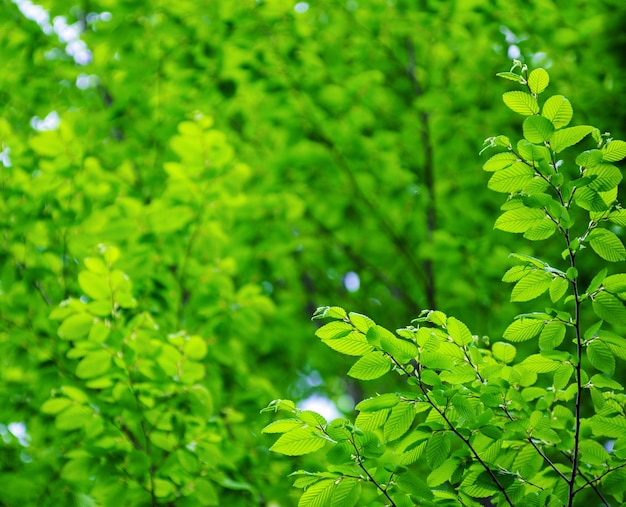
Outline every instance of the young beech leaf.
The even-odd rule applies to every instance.
[[[520,342],[529,340],[538,334],[545,325],[545,321],[531,318],[524,318],[516,320],[510,324],[504,332],[503,337],[509,341],[514,342]]]
[[[550,147],[554,152],[558,153],[571,146],[575,145],[594,130],[594,127],[590,126],[577,126],[573,127],[565,128],[555,132],[550,139]]]
[[[534,115],[526,118],[523,123],[523,134],[525,139],[532,143],[537,144],[549,141],[555,130],[554,126],[549,119],[542,116]]]
[[[538,94],[544,91],[547,87],[549,83],[549,74],[544,68],[538,68],[533,70],[530,74],[528,78],[528,84],[530,91],[534,94]]]
[[[593,229],[590,233],[587,238],[592,249],[602,258],[610,262],[617,262],[626,260],[626,249],[620,239],[612,232],[607,229]]]
[[[603,161],[603,151],[595,149],[593,150],[588,150],[581,153],[577,156],[575,161],[577,165],[587,168],[593,167],[597,165]]]
[[[297,428],[283,434],[270,448],[272,451],[291,456],[298,456],[311,453],[323,448],[328,441],[317,429],[313,427],[306,426]]]
[[[450,336],[457,345],[468,345],[472,340],[472,334],[464,323],[454,317],[449,317],[447,323],[447,330]]]
[[[612,162],[619,161],[626,157],[626,142],[619,140],[612,140],[606,145],[602,149],[602,157],[604,161]]]
[[[626,438],[626,419],[621,415],[613,417],[605,417],[603,416],[595,415],[587,420],[591,428],[594,435],[599,436],[603,436],[611,438]]]
[[[492,347],[492,353],[495,359],[504,363],[507,364],[511,363],[515,358],[517,350],[514,346],[508,343],[502,342],[495,342]]]
[[[525,238],[532,241],[539,241],[547,239],[555,233],[557,229],[557,226],[547,215],[544,220],[534,225],[525,232],[523,236]]]
[[[511,302],[522,302],[529,301],[538,297],[549,289],[552,279],[552,275],[544,271],[537,270],[528,274],[517,282],[512,291],[511,298]]]
[[[541,355],[542,354],[534,354],[527,357],[521,364],[526,370],[536,373],[546,373],[555,371],[559,368],[562,363]]]
[[[593,310],[599,318],[612,324],[623,325],[626,321],[626,308],[622,302],[613,295],[606,292],[600,292],[594,296],[592,303]]]
[[[391,361],[387,355],[379,351],[375,351],[364,355],[352,366],[348,372],[348,375],[359,380],[371,380],[379,378],[391,370]]]
[[[521,76],[512,72],[500,72],[496,74],[496,76],[513,81],[520,83],[522,82],[522,80]]]
[[[542,115],[552,122],[555,128],[559,129],[569,124],[573,115],[573,110],[570,101],[561,95],[549,97],[544,104],[542,111]]]
[[[587,169],[584,173],[585,177],[589,177],[593,179],[588,184],[589,188],[598,192],[605,192],[617,187],[622,180],[622,175],[620,170],[616,166],[609,164],[598,164],[593,167]]]
[[[339,338],[329,339],[323,339],[322,342],[334,350],[341,353],[352,356],[362,356],[374,350],[374,347],[368,342],[366,337],[362,333],[351,331],[345,336]],[[343,322],[335,322],[339,324]]]
[[[307,488],[299,500],[298,507],[324,507],[332,505],[331,501],[333,490],[335,487],[335,480],[331,479],[322,479]]]
[[[546,215],[544,211],[539,209],[533,209],[525,207],[519,208],[507,211],[498,218],[495,223],[494,228],[502,230],[506,232],[519,233],[523,233],[532,227],[543,221]]]
[[[398,404],[400,400],[398,394],[392,393],[386,393],[370,398],[366,399],[357,404],[355,408],[357,411],[372,412],[377,411],[382,409],[391,408]]]
[[[570,282],[565,278],[560,276],[556,276],[552,281],[549,290],[550,297],[552,302],[555,303],[561,299],[565,294],[569,288]]]
[[[538,114],[539,110],[537,99],[528,93],[520,91],[511,91],[503,94],[503,101],[513,111],[526,116]]]
[[[76,368],[76,373],[77,377],[84,379],[92,378],[100,376],[106,373],[110,369],[112,360],[111,353],[106,350],[95,350],[97,351],[90,352],[79,362]]]
[[[591,364],[597,369],[610,375],[614,374],[615,370],[615,359],[610,349],[606,344],[599,340],[595,340],[588,344],[586,351],[587,356]]]
[[[534,175],[534,170],[527,165],[520,162],[516,162],[508,168],[495,172],[488,181],[488,188],[494,191],[504,193],[511,193],[518,192],[524,189],[529,183],[533,181]]]
[[[545,326],[541,332],[539,339],[539,348],[542,350],[553,350],[561,344],[566,334],[566,329],[565,325],[557,321],[552,321]]]
[[[619,274],[611,275],[605,278],[601,281],[606,291],[616,294],[619,293],[626,292],[626,274],[621,273]]]
[[[446,432],[436,432],[429,438],[426,449],[426,461],[431,470],[437,468],[443,464],[446,460],[450,451],[451,445]]]
[[[303,426],[305,423],[297,419],[285,419],[272,422],[262,429],[262,433],[285,433],[292,430]]]
[[[609,209],[611,203],[606,201],[604,197],[598,192],[588,187],[584,187],[578,189],[575,195],[575,203],[580,207],[588,211],[595,211],[593,212],[605,211]]]
[[[416,415],[415,406],[413,403],[403,402],[393,407],[389,416],[384,426],[384,434],[386,441],[396,440],[405,434],[409,429]]]
[[[596,291],[602,284],[608,272],[607,268],[604,268],[594,276],[586,290],[587,293],[591,293]]]
[[[494,155],[486,161],[483,165],[483,170],[489,172],[493,172],[508,168],[517,160],[517,156],[510,152],[502,152]]]

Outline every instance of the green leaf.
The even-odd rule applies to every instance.
[[[419,477],[415,473],[406,472],[396,475],[395,479],[400,488],[417,499],[424,500],[431,500],[433,497],[433,493],[428,485]],[[414,502],[411,502],[411,506],[414,506]]]
[[[347,478],[342,478],[339,482],[335,481],[335,486],[333,492],[332,491],[331,507],[354,507],[360,498],[361,492],[361,481],[357,479]]]
[[[64,431],[74,430],[82,428],[92,419],[94,414],[93,409],[85,405],[73,405],[68,408],[57,415],[55,419],[55,425],[57,429]]]
[[[594,167],[603,161],[602,156],[603,154],[601,150],[593,149],[595,150],[587,150],[581,153],[577,156],[575,161],[577,165],[585,168]]]
[[[626,308],[622,302],[611,294],[604,292],[600,292],[593,297],[592,306],[594,311],[598,317],[612,324],[623,325],[626,321]]]
[[[375,351],[362,356],[348,371],[348,375],[359,380],[371,380],[379,378],[391,370],[391,360],[383,352]]]
[[[203,479],[195,479],[194,484],[195,498],[201,506],[214,506],[219,505],[219,498],[215,489],[212,483],[207,480]]]
[[[606,291],[616,294],[619,293],[626,292],[626,274],[621,273],[619,274],[611,275],[605,278],[602,283]]]
[[[362,333],[353,331],[339,338],[323,339],[322,342],[332,349],[344,354],[352,356],[362,356],[374,350],[374,347],[370,344]],[[342,322],[333,322],[332,324],[342,324]]]
[[[310,410],[302,410],[297,413],[297,417],[302,421],[308,425],[314,427],[325,426],[327,422],[325,418],[320,414],[314,411]]]
[[[577,126],[562,129],[555,132],[550,140],[550,148],[557,153],[559,153],[565,149],[578,143],[595,129],[590,126]]]
[[[491,157],[485,162],[483,166],[483,170],[490,172],[500,171],[509,167],[518,160],[516,155],[510,152],[504,152],[496,154]]]
[[[472,335],[470,331],[464,323],[454,317],[449,317],[447,321],[447,330],[450,336],[456,344],[461,346],[466,345],[472,342]]]
[[[566,364],[562,364],[555,370],[553,378],[553,385],[555,390],[558,391],[564,389],[568,386],[570,379],[574,371],[573,365],[565,363]]]
[[[85,293],[86,295],[95,300],[110,299],[112,294],[110,286],[107,277],[90,271],[81,271],[78,276],[78,282],[81,288]]]
[[[546,219],[546,215],[544,211],[539,209],[533,209],[525,207],[522,207],[507,211],[498,218],[495,223],[494,228],[502,230],[506,232],[518,233],[522,233]]]
[[[545,101],[542,111],[542,115],[552,122],[555,128],[559,129],[569,124],[573,115],[573,110],[570,101],[562,95],[554,95]]]
[[[555,129],[550,120],[542,116],[533,115],[526,118],[523,123],[523,134],[525,139],[534,144],[540,144],[549,141],[553,134]]]
[[[538,163],[544,160],[549,162],[550,158],[550,153],[546,147],[531,143],[524,139],[522,139],[517,144],[518,153],[526,162],[532,163],[533,167],[537,167]]]
[[[599,340],[593,340],[587,347],[587,357],[593,367],[610,375],[615,374],[615,358],[608,345]]]
[[[297,419],[284,419],[275,421],[269,424],[263,428],[262,433],[285,433],[292,430],[303,426],[305,424],[303,422]]]
[[[409,429],[415,417],[415,407],[413,403],[402,402],[398,404],[391,409],[391,412],[384,426],[384,434],[386,441],[392,441],[404,435]]]
[[[594,211],[596,212],[608,210],[610,205],[604,197],[604,195],[588,187],[578,188],[575,197],[575,201],[578,206],[588,211]]]
[[[337,306],[326,307],[323,313],[322,318],[331,318],[341,320],[346,319],[347,315],[346,311],[342,308]]]
[[[190,359],[199,361],[205,357],[207,353],[207,346],[204,340],[200,336],[194,335],[186,339],[183,347],[183,351],[186,357]]]
[[[529,301],[538,297],[548,290],[552,281],[552,274],[537,270],[530,273],[517,282],[512,291],[511,298],[510,297],[511,302],[522,302]]]
[[[399,398],[397,394],[393,393],[387,393],[370,398],[366,399],[357,404],[355,408],[356,410],[368,412],[374,412],[382,409],[389,408],[393,407],[399,403]]]
[[[563,297],[567,291],[569,287],[570,282],[565,278],[558,276],[551,281],[549,291],[550,297],[552,302],[555,303]]]
[[[592,385],[598,388],[608,388],[614,390],[623,390],[624,388],[620,383],[608,377],[603,374],[596,374],[591,377],[590,381]]]
[[[533,241],[539,241],[544,240],[550,237],[557,231],[557,226],[552,220],[548,219],[540,222],[533,226],[524,233],[524,238]]]
[[[609,454],[601,444],[592,440],[582,440],[579,447],[580,451],[580,458],[582,462],[595,466],[600,466],[606,463],[609,458]]]
[[[502,78],[520,83],[522,82],[522,80],[521,76],[512,72],[500,72],[495,75]]]
[[[560,367],[562,363],[551,359],[540,354],[534,354],[527,357],[521,364],[526,370],[536,373],[546,373],[556,371]]]
[[[366,316],[355,312],[350,312],[348,316],[350,321],[357,329],[359,331],[365,334],[369,331],[369,329],[376,326],[373,320]]]
[[[271,451],[291,456],[298,456],[311,453],[323,448],[328,441],[321,435],[318,429],[306,426],[308,427],[300,427],[283,434],[270,448]]]
[[[618,210],[611,212],[608,217],[609,221],[616,224],[621,226],[626,227],[626,209],[618,209]]]
[[[351,333],[353,329],[351,325],[348,323],[340,321],[333,321],[335,322],[330,322],[317,329],[316,334],[319,338],[323,340],[338,339],[346,336]]]
[[[564,324],[556,321],[552,321],[545,326],[542,331],[539,338],[539,346],[541,350],[553,350],[561,344],[566,334],[566,328]]]
[[[449,458],[438,467],[431,471],[427,479],[427,483],[430,488],[435,488],[450,480],[455,472],[458,468],[460,463],[458,458]]]
[[[448,457],[451,448],[449,440],[445,432],[435,432],[428,440],[426,451],[426,457],[427,463],[431,470],[437,468],[443,464]]]
[[[517,350],[514,346],[508,343],[502,342],[497,342],[492,345],[492,353],[494,358],[507,364],[512,363],[516,355]]]
[[[598,436],[603,436],[613,438],[622,438],[626,437],[626,418],[620,415],[611,418],[597,415],[595,415],[588,420],[594,434]]]
[[[376,326],[368,331],[367,338],[370,343],[380,342],[380,348],[389,354],[401,363],[405,363],[416,357],[418,352],[417,346],[413,342],[398,338],[397,336],[381,326]]]
[[[591,231],[587,238],[592,249],[602,258],[610,262],[617,262],[626,260],[626,249],[620,239],[612,232],[607,229],[600,229],[596,228]]]
[[[619,169],[613,165],[609,164],[598,164],[596,166],[589,168],[584,172],[584,176],[594,178],[588,185],[589,188],[598,192],[604,192],[617,187],[622,180],[622,175]]]
[[[105,350],[95,350],[97,351],[90,352],[79,362],[76,368],[76,376],[83,379],[89,379],[101,376],[108,372],[111,366],[112,358],[111,353]]]
[[[534,175],[533,169],[527,165],[520,162],[516,162],[511,167],[495,172],[488,181],[488,188],[494,191],[504,193],[512,193],[520,191],[526,187],[533,179]]]
[[[78,313],[70,316],[62,322],[58,330],[58,333],[61,338],[67,340],[78,340],[86,337],[88,334],[94,321],[94,317],[86,313]]]
[[[549,74],[544,68],[540,68],[532,70],[528,78],[528,84],[530,91],[534,94],[538,94],[544,91],[547,87],[549,83]]]
[[[603,160],[609,162],[614,162],[619,161],[626,157],[626,142],[619,140],[612,140],[602,148]]]
[[[61,397],[56,398],[52,398],[45,401],[41,407],[42,413],[47,414],[54,415],[60,412],[66,408],[73,404],[73,401],[67,398]]]
[[[541,331],[545,324],[545,321],[531,318],[522,318],[517,320],[516,320],[507,327],[503,334],[504,338],[512,342],[522,342],[530,339],[537,335]]]
[[[331,504],[332,493],[335,486],[335,481],[330,479],[323,479],[308,487],[307,489],[300,498],[298,505],[298,507],[329,507]]]
[[[539,110],[537,99],[528,93],[520,91],[511,91],[503,94],[503,101],[510,109],[517,113],[527,116],[537,114]]]
[[[604,268],[594,276],[586,290],[587,293],[591,293],[597,291],[600,287],[606,276],[608,271],[607,268]]]

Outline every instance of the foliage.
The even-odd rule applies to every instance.
[[[511,255],[518,262],[505,273],[502,281],[513,284],[511,302],[528,302],[549,293],[550,307],[518,315],[497,341],[473,335],[463,322],[440,311],[425,311],[409,326],[392,333],[365,316],[335,307],[319,307],[313,318],[332,320],[318,329],[316,335],[333,350],[358,358],[347,374],[361,381],[376,379],[392,371],[404,378],[407,386],[404,391],[386,392],[359,402],[356,420],[336,419],[329,423],[318,414],[297,409],[290,401],[276,400],[264,410],[287,412],[290,417],[270,423],[263,432],[281,434],[270,450],[293,457],[325,449],[328,466],[324,472],[295,471],[295,486],[304,489],[299,506],[410,505],[481,505],[480,499],[489,498],[494,505],[571,506],[585,498],[606,506],[624,501],[626,465],[626,402],[622,384],[615,379],[616,360],[625,360],[626,341],[622,334],[626,326],[626,273],[609,274],[609,264],[596,273],[583,272],[580,258],[594,254],[610,264],[626,260],[626,249],[616,233],[625,223],[626,212],[616,199],[622,173],[613,163],[626,158],[626,143],[587,125],[569,126],[574,113],[570,101],[560,94],[540,100],[550,81],[548,72],[540,67],[528,73],[527,66],[516,60],[511,70],[497,75],[522,85],[525,90],[504,92],[503,101],[511,110],[525,117],[522,126],[523,138],[514,143],[505,135],[487,138],[485,149],[501,148],[485,162],[484,169],[491,173],[489,188],[509,195],[494,226],[504,231],[523,234],[531,242],[556,237],[563,247],[562,257],[548,260],[517,253]],[[573,153],[577,145],[590,135],[594,147]],[[524,343],[536,339],[537,346],[524,348]]]
[[[578,3],[481,0],[440,2],[399,0],[290,2],[282,0],[199,1],[41,0],[0,0],[0,53],[5,70],[0,79],[0,505],[226,505],[291,505],[297,498],[281,481],[292,463],[267,452],[267,440],[259,434],[259,411],[269,398],[292,397],[300,405],[311,393],[326,396],[345,412],[378,390],[402,390],[402,379],[389,375],[370,385],[344,378],[345,358],[327,354],[320,340],[312,340],[311,311],[328,302],[361,309],[383,325],[407,321],[424,308],[439,307],[494,336],[514,312],[495,286],[507,262],[509,238],[503,233],[490,234],[489,216],[498,203],[472,168],[477,138],[510,128],[511,118],[490,106],[499,93],[487,78],[516,47],[524,60],[548,67],[552,61],[567,62],[550,70],[572,102],[584,101],[587,124],[623,122],[625,80],[619,45],[624,6],[617,0]],[[320,468],[325,456],[315,453],[302,457],[301,468]],[[360,288],[348,290],[344,277],[351,272],[359,276]],[[536,256],[533,245],[523,253]]]

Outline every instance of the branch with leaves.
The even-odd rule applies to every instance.
[[[532,242],[559,238],[565,245],[561,258],[546,260],[526,254],[510,254],[516,264],[505,273],[502,281],[513,284],[511,302],[518,303],[550,298],[541,310],[518,315],[497,340],[474,336],[462,321],[435,310],[424,311],[412,324],[393,333],[363,315],[334,307],[318,308],[313,319],[331,319],[315,333],[332,350],[358,358],[347,374],[361,381],[373,381],[392,371],[406,379],[408,392],[382,393],[357,404],[358,415],[353,423],[344,418],[329,422],[311,411],[299,411],[291,401],[271,402],[266,411],[288,411],[294,417],[271,422],[263,432],[281,434],[271,450],[291,456],[326,450],[327,472],[298,472],[295,486],[305,489],[298,506],[353,506],[367,497],[368,505],[476,505],[488,497],[492,505],[572,506],[588,499],[606,506],[623,502],[626,491],[626,397],[615,375],[617,359],[626,360],[626,340],[620,333],[626,326],[626,273],[609,273],[615,263],[626,260],[626,249],[617,234],[626,223],[626,212],[617,200],[622,173],[613,163],[626,158],[626,144],[591,126],[568,126],[574,114],[569,100],[558,94],[539,102],[549,84],[549,75],[543,68],[531,71],[517,60],[510,71],[498,74],[525,87],[503,94],[504,103],[513,111],[524,116],[521,139],[515,143],[503,135],[487,139],[485,149],[498,149],[482,166],[490,174],[488,188],[509,195],[494,226],[504,232],[519,233]],[[579,258],[595,254],[605,266],[594,274]],[[585,140],[592,146],[577,153],[569,153]],[[338,485],[360,478],[359,486]]]

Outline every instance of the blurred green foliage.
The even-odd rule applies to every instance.
[[[3,505],[288,505],[296,501],[280,482],[292,464],[268,456],[257,411],[271,399],[287,395],[303,399],[316,389],[336,400],[347,392],[355,402],[376,391],[344,381],[345,361],[327,353],[314,337],[310,316],[316,306],[333,303],[367,313],[383,325],[396,326],[435,306],[460,318],[476,331],[499,336],[515,312],[498,284],[508,265],[509,237],[490,231],[499,199],[486,191],[477,153],[485,136],[513,128],[510,116],[492,105],[501,95],[491,78],[516,51],[529,63],[551,68],[552,77],[574,104],[586,103],[581,122],[610,126],[616,137],[624,138],[623,7],[618,0],[589,2],[476,0],[439,1],[218,1],[214,2],[44,1],[40,12],[30,2],[0,0],[0,150],[2,154],[0,206],[0,485]],[[196,373],[173,373],[166,357],[189,362]],[[345,288],[344,275],[357,272],[361,286],[354,293]],[[186,349],[197,336],[207,348],[203,353]],[[313,372],[325,381],[321,388],[305,380]],[[165,433],[169,443],[154,444],[153,432]],[[130,388],[134,409],[121,403]],[[68,428],[66,410],[79,414]]]

